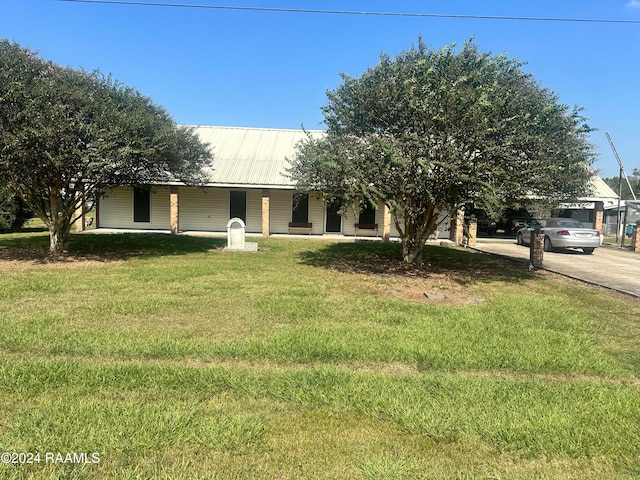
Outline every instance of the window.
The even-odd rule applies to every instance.
[[[236,191],[232,190],[230,193],[230,218],[241,218],[246,225],[246,191]]]
[[[367,224],[371,225],[376,223],[376,209],[367,202],[360,212],[358,222],[359,220],[359,224]]]
[[[294,193],[293,197],[292,214],[292,222],[297,223],[308,223],[309,213],[309,195],[306,193]]]
[[[133,188],[133,222],[148,223],[150,222],[151,205],[151,193],[149,189],[137,188]]]

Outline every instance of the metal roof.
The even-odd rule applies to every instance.
[[[587,196],[579,199],[585,201],[597,201],[616,200],[618,199],[618,195],[610,186],[605,183],[603,179],[596,175],[594,175],[591,180],[590,185],[591,190],[591,194]]]
[[[212,168],[205,169],[208,179],[208,184],[212,186],[237,186],[294,188],[294,183],[286,174],[289,159],[294,157],[297,143],[306,138],[307,133],[315,137],[322,136],[324,132],[317,130],[309,131],[285,129],[248,128],[234,127],[196,126],[195,132],[203,142],[208,143],[213,154]]]
[[[271,187],[294,188],[294,183],[286,174],[288,159],[292,159],[295,155],[297,143],[307,138],[307,133],[316,139],[326,133],[320,130],[304,130],[211,126],[195,126],[195,132],[203,142],[208,143],[214,157],[212,167],[204,168],[208,178],[207,185],[214,186],[267,188]],[[591,194],[579,200],[587,202],[618,199],[617,195],[599,176],[594,176],[591,181]]]

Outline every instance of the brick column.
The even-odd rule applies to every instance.
[[[543,267],[544,245],[544,234],[532,231],[530,241],[530,265],[539,268]]]
[[[262,196],[262,237],[269,237],[270,233],[270,193],[269,189],[263,189]]]
[[[391,229],[391,215],[389,207],[386,205],[384,205],[383,212],[383,241],[389,241],[390,237]]]
[[[178,187],[173,185],[170,189],[170,226],[172,235],[177,235],[179,232],[179,210]]]
[[[476,245],[477,235],[477,221],[475,220],[471,220],[469,224],[468,231],[469,234],[468,243],[469,246],[474,246]]]
[[[633,225],[632,230],[631,245],[631,249],[634,253],[640,251],[640,226],[636,224],[637,225]]]
[[[594,223],[593,228],[601,232],[601,235],[605,233],[602,231],[603,227],[604,207],[604,203],[600,201],[596,201],[594,208]]]
[[[85,199],[83,193],[77,192],[76,196],[82,196],[80,204],[75,213],[74,216],[79,217],[76,221],[76,232],[81,232],[85,230]]]
[[[458,210],[457,215],[451,221],[450,236],[450,240],[459,245],[463,243],[463,239],[464,233],[463,229],[464,219],[464,210]]]

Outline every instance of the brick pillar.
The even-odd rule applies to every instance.
[[[631,250],[635,252],[636,252],[640,251],[640,226],[636,224],[637,225],[633,225],[632,229],[631,246]]]
[[[464,231],[464,210],[458,210],[457,215],[451,221],[450,236],[450,240],[459,245],[463,243]]]
[[[170,226],[172,235],[177,235],[179,232],[179,210],[178,187],[173,185],[170,190]]]
[[[603,230],[604,207],[604,203],[600,201],[596,201],[594,208],[594,222],[593,229],[600,231],[603,235],[602,228]]]
[[[77,192],[76,196],[82,196],[79,207],[77,209],[74,215],[76,217],[80,217],[75,221],[76,232],[81,232],[85,230],[85,200],[84,196],[81,192]]]
[[[544,245],[544,234],[533,231],[531,232],[530,247],[530,264],[534,266],[539,268],[543,267]]]
[[[102,195],[96,195],[95,206],[95,217],[94,221],[95,227],[96,229],[100,227],[100,200],[102,197]]]
[[[383,241],[389,241],[391,232],[391,215],[389,207],[386,205],[384,205],[383,212]]]
[[[476,245],[477,235],[477,223],[475,220],[471,220],[469,224],[468,231],[469,235],[468,240],[468,245],[470,246],[474,246]]]
[[[262,196],[262,237],[269,237],[270,233],[270,191],[267,189],[263,189]]]

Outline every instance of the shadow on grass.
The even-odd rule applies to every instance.
[[[489,282],[498,281],[518,282],[532,277],[525,264],[508,259],[498,258],[474,251],[438,246],[425,245],[423,253],[424,265],[405,264],[402,260],[402,246],[397,243],[365,242],[329,244],[317,250],[300,252],[302,264],[323,268],[334,269],[342,272],[381,275],[392,275],[418,278],[441,277],[446,276],[451,280],[462,285],[480,281]]]
[[[218,238],[183,236],[177,236],[153,233],[146,234],[136,233],[120,233],[118,234],[72,234],[69,243],[69,247],[62,256],[56,258],[55,262],[94,261],[102,262],[119,261],[137,257],[153,257],[169,255],[181,255],[191,253],[203,252],[222,247],[226,245],[226,239]],[[55,261],[48,257],[49,237],[46,233],[25,233],[0,235],[0,260],[11,261],[20,261],[38,263],[47,263]]]

